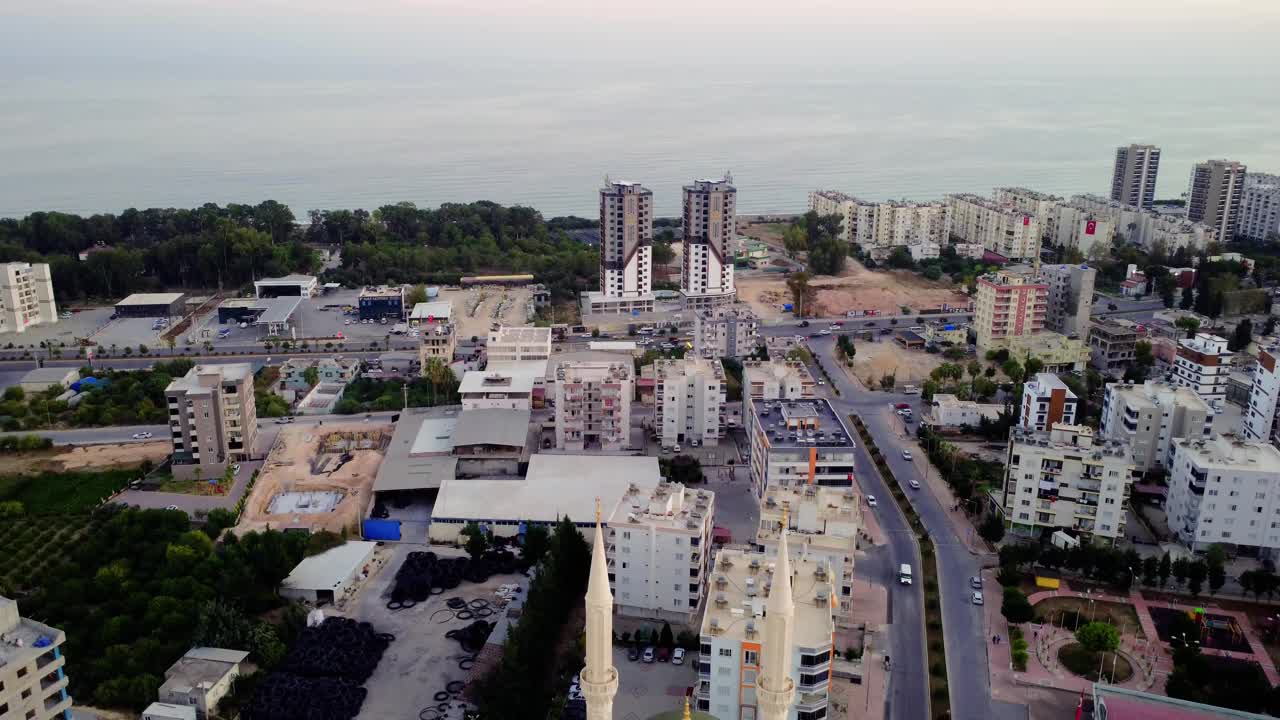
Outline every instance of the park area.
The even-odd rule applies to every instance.
[[[1133,634],[1140,638],[1145,638],[1141,625],[1134,607],[1129,604],[1092,600],[1081,597],[1067,596],[1046,598],[1035,605],[1036,618],[1038,622],[1074,631],[1078,627],[1095,621],[1108,623],[1114,626],[1124,634]]]

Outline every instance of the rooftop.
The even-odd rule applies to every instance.
[[[763,553],[726,548],[719,551],[711,571],[706,608],[701,628],[702,637],[712,637],[722,642],[762,642],[765,630],[764,607],[772,586],[775,561],[766,557]],[[832,587],[833,572],[824,559],[800,559],[791,561],[793,599],[795,606],[793,642],[797,648],[821,649],[831,646],[834,627],[832,618],[833,607],[838,601]]]
[[[1023,428],[1016,425],[1012,428],[1010,439],[1012,444],[1032,445],[1044,448],[1083,455],[1088,455],[1095,460],[1104,457],[1129,458],[1130,449],[1126,441],[1095,437],[1094,430],[1086,426],[1061,424],[1055,425],[1051,431],[1042,431]]]
[[[753,313],[749,306],[727,306],[708,309],[699,313],[696,317],[704,321],[710,321],[733,318],[740,320],[751,321],[757,321],[758,317]]]
[[[491,445],[524,449],[527,445],[530,429],[531,411],[527,409],[493,409],[484,408],[465,410],[459,415],[453,437],[454,447],[477,445]]]
[[[461,395],[482,394],[496,392],[526,394],[531,394],[535,383],[536,373],[525,370],[518,371],[496,370],[491,368],[483,371],[469,371],[464,374],[458,390]]]
[[[125,306],[154,305],[169,305],[183,298],[184,293],[135,293],[116,303],[116,307]]]
[[[61,367],[45,367],[33,369],[24,374],[19,382],[24,383],[37,383],[41,382],[58,383],[62,382],[71,374],[78,374],[77,368]]]
[[[770,359],[772,360],[748,360],[743,362],[744,378],[747,372],[763,373],[778,380],[786,379],[788,377],[795,376],[813,383],[811,374],[803,362],[796,360]]]
[[[402,412],[377,473],[373,489],[377,491],[439,488],[444,478],[455,476],[457,459],[451,455],[453,447],[453,436],[460,408],[456,406],[408,409]]]
[[[1107,392],[1123,394],[1126,405],[1137,408],[1155,408],[1157,401],[1171,399],[1178,405],[1186,407],[1188,406],[1210,412],[1210,407],[1197,393],[1187,387],[1159,381],[1149,380],[1141,384],[1115,383],[1107,385]]]
[[[694,356],[690,354],[681,359],[659,359],[654,362],[654,377],[659,380],[683,376],[685,377],[697,375],[705,376],[710,375],[723,382],[725,375],[723,365],[719,359],[708,359]]]
[[[596,516],[596,499],[600,499],[601,507],[613,507],[634,486],[641,488],[654,488],[661,480],[657,458],[617,455],[576,455],[540,453],[531,456],[526,477],[522,479],[447,479],[442,486],[433,511],[433,519],[492,521],[522,520],[551,523],[567,514],[574,523],[594,523]]]
[[[556,373],[557,381],[570,383],[585,382],[606,382],[611,381],[618,382],[625,381],[631,378],[633,367],[632,363],[626,358],[603,362],[594,362],[590,361],[561,363],[558,367]]]
[[[631,352],[637,350],[637,345],[635,341],[589,341],[588,346],[589,350],[594,351],[617,352]]]
[[[371,555],[377,543],[366,541],[348,541],[322,553],[306,558],[300,562],[283,582],[280,587],[301,590],[333,590],[348,578],[354,575],[357,570]]]
[[[5,638],[0,643],[0,668],[11,662],[22,662],[41,653],[51,644],[59,644],[64,641],[65,637],[62,631],[39,622],[20,616],[15,600],[0,596],[0,634]]]
[[[452,317],[452,303],[448,301],[437,301],[433,302],[421,302],[414,305],[410,315],[410,320],[415,320],[424,321],[429,320],[433,322],[438,321],[449,321]]]
[[[608,526],[624,524],[664,528],[684,532],[699,530],[707,526],[704,519],[713,515],[715,493],[708,490],[692,490],[679,483],[661,482],[655,487],[635,486],[627,490],[607,518]]]
[[[218,376],[217,383],[237,382],[252,378],[254,373],[251,365],[247,363],[232,363],[230,364],[202,364],[194,366],[183,377],[174,379],[166,388],[166,392],[179,391],[190,393],[207,392],[211,387],[201,382],[201,376]]]
[[[206,647],[196,647],[189,651],[166,671],[165,680],[160,690],[162,695],[172,692],[185,694],[195,689],[205,690],[216,684],[238,664],[245,661],[250,653],[243,651]]]
[[[793,552],[806,547],[845,553],[851,557],[857,546],[857,535],[862,526],[860,496],[851,488],[837,488],[808,485],[802,486],[780,486],[771,486],[760,506],[760,521],[755,543],[771,547],[779,542],[784,507],[788,510],[789,546]]]
[[[1067,399],[1072,399],[1076,397],[1073,392],[1056,374],[1050,373],[1037,373],[1034,378],[1026,383],[1030,391],[1037,395],[1047,395],[1056,390],[1065,390]]]
[[[488,344],[500,343],[541,344],[551,344],[551,328],[547,327],[521,326],[501,326],[499,330],[490,332],[488,338]]]
[[[768,444],[771,450],[817,447],[853,447],[854,443],[850,434],[837,414],[826,399],[816,398],[797,400],[775,400],[751,399],[752,410],[768,434]]]
[[[295,285],[301,283],[314,283],[318,280],[315,276],[299,274],[290,274],[285,276],[276,278],[265,278],[255,281],[255,285]]]
[[[1245,441],[1233,434],[1225,434],[1206,440],[1196,440],[1184,438],[1175,440],[1175,446],[1195,456],[1197,466],[1223,469],[1246,470],[1264,472],[1280,472],[1280,450],[1270,443]]]
[[[1187,701],[1111,685],[1095,684],[1092,698],[1085,698],[1086,702],[1092,699],[1094,707],[1085,710],[1081,720],[1269,720],[1271,716],[1252,713]]]
[[[367,286],[362,288],[359,294],[359,298],[382,297],[394,297],[403,298],[403,287],[399,286],[376,286]]]

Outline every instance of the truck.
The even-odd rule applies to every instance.
[[[908,564],[902,564],[900,567],[899,580],[901,585],[913,585],[912,567]]]
[[[902,385],[902,391],[906,394],[919,394],[920,390],[918,386],[912,385]]]

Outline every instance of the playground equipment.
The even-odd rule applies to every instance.
[[[1206,640],[1215,636],[1217,632],[1224,631],[1229,634],[1232,646],[1240,644],[1244,638],[1243,630],[1234,618],[1210,616],[1204,608],[1194,608],[1186,610],[1188,617],[1194,621],[1200,629],[1199,634],[1202,643]]]

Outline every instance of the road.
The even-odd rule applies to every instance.
[[[980,609],[971,604],[967,578],[977,575],[981,565],[954,531],[944,509],[931,492],[906,491],[937,549],[952,716],[958,720],[1026,719],[1026,707],[991,699],[985,650],[988,642]],[[922,593],[918,586],[907,588],[894,583],[890,593],[894,666],[888,698],[890,718],[926,718],[927,673],[924,656]],[[917,396],[865,391],[839,371],[830,377],[842,395],[834,397],[826,385],[818,388],[841,414],[858,413],[901,484],[924,479],[915,464],[902,458],[902,450],[920,451],[914,442],[901,434],[890,405],[900,402],[919,403]],[[890,569],[904,563],[920,566],[906,519],[898,511],[865,448],[858,446],[857,461],[861,470],[857,476],[864,491],[881,499],[876,515],[888,539],[888,561]],[[833,337],[827,336],[809,340],[809,349],[824,360],[826,367],[836,368]],[[822,376],[815,367],[815,377]]]
[[[56,445],[83,445],[140,442],[151,442],[168,439],[169,435],[168,425],[139,425],[135,426],[116,426],[50,431],[36,430],[0,433],[0,436],[36,435],[52,439]],[[277,422],[277,418],[258,418],[258,438],[256,450],[259,454],[266,454],[283,424]],[[310,425],[341,421],[358,421],[366,416],[360,415],[297,415],[292,425]],[[370,413],[372,420],[387,422],[397,411],[383,411]],[[133,434],[149,432],[154,436],[149,439],[134,439]]]

